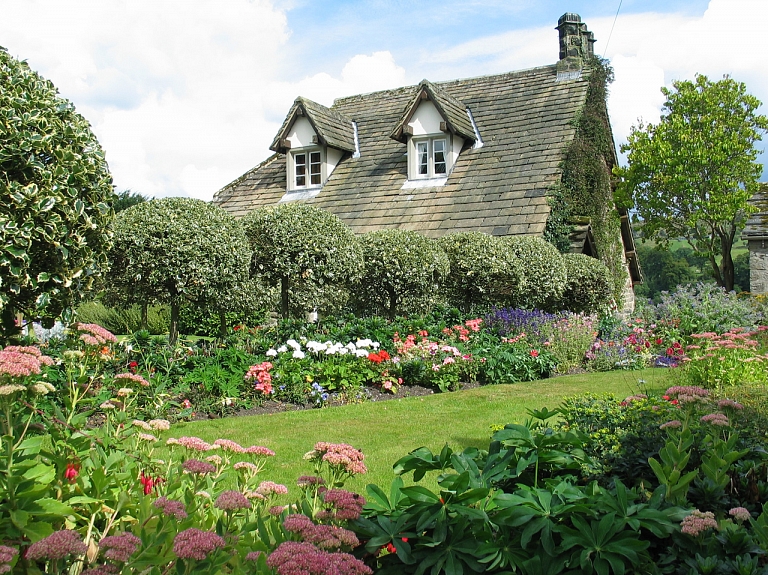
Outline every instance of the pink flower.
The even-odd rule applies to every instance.
[[[259,484],[256,490],[257,493],[265,496],[274,495],[272,494],[278,495],[287,494],[289,489],[284,485],[275,483],[271,481],[264,481]]]
[[[25,555],[26,559],[33,561],[44,559],[56,560],[61,559],[69,555],[83,555],[87,550],[87,546],[83,542],[79,533],[72,530],[62,530],[53,533],[47,537],[38,541],[30,546],[27,550]]]
[[[169,499],[164,496],[157,498],[153,503],[153,506],[161,511],[164,515],[172,517],[178,520],[182,520],[188,517],[184,504],[180,501]]]
[[[125,532],[119,535],[109,536],[104,538],[99,542],[99,546],[102,550],[106,550],[105,555],[106,558],[125,563],[129,560],[132,555],[136,552],[141,544],[141,539],[130,533]]]
[[[729,510],[729,515],[734,518],[737,522],[742,523],[748,521],[751,517],[751,513],[746,508],[742,507],[736,507],[738,508],[733,508]]]
[[[216,500],[213,507],[226,511],[236,511],[242,509],[251,509],[251,503],[240,491],[229,490],[221,493]]]
[[[121,385],[125,384],[121,381],[117,380],[128,380],[137,383],[143,387],[149,387],[150,383],[146,379],[141,376],[137,374],[131,373],[125,372],[127,373],[121,373],[114,376],[116,384]]]
[[[681,532],[695,537],[710,529],[717,529],[718,525],[712,512],[702,512],[698,510],[694,510],[691,514],[684,518],[681,524]]]
[[[216,466],[210,463],[194,459],[185,460],[182,465],[183,469],[189,473],[200,475],[210,474],[216,472]]]
[[[222,450],[235,453],[241,454],[245,452],[245,449],[239,444],[231,440],[227,439],[218,439],[214,441],[214,445],[221,447]]]
[[[245,448],[244,453],[249,454],[266,457],[270,457],[275,456],[275,452],[265,447],[261,446],[249,446],[251,447]]]
[[[530,356],[533,358],[535,358],[539,356],[539,354],[538,350],[534,349],[533,349],[531,350],[530,351]]]
[[[225,546],[225,540],[215,533],[194,528],[192,528],[179,532],[174,539],[173,550],[180,559],[190,559],[203,560],[212,552]]]
[[[267,565],[279,575],[322,575],[328,573],[335,573],[347,575],[372,575],[373,571],[358,559],[346,553],[331,553],[322,550],[307,542],[286,541],[280,544],[267,558]]]

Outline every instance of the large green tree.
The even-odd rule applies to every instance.
[[[114,224],[114,245],[110,253],[111,269],[106,279],[107,290],[120,302],[126,304],[168,303],[171,308],[170,344],[175,343],[178,335],[179,309],[183,300],[202,305],[209,305],[214,301],[220,302],[222,310],[237,299],[234,292],[245,287],[248,279],[248,265],[251,254],[244,231],[237,221],[222,209],[204,201],[188,198],[163,198],[140,203],[119,213]]]
[[[0,311],[2,315],[1,340],[14,331],[15,314],[21,313],[28,317],[51,321],[72,307],[88,292],[107,266],[106,252],[111,244],[109,226],[113,217],[111,203],[114,197],[111,178],[103,152],[85,119],[76,112],[72,104],[59,96],[54,85],[0,48]]]
[[[731,291],[734,286],[734,265],[731,253],[734,241],[752,209],[748,201],[757,189],[763,167],[757,160],[758,150],[754,147],[768,127],[768,118],[756,112],[761,102],[747,92],[745,85],[727,77],[714,82],[699,74],[694,81],[675,81],[672,89],[661,88],[666,99],[659,124],[640,124],[633,128],[622,152],[628,152],[628,167],[616,169],[620,179],[616,201],[635,210],[643,222],[643,237],[664,248],[674,238],[685,238],[694,250],[709,259],[717,283]]]

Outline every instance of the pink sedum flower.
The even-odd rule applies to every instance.
[[[174,539],[173,550],[177,557],[184,559],[204,560],[209,554],[226,545],[224,539],[215,533],[194,528],[192,528],[179,532]]]
[[[130,533],[125,532],[119,535],[105,537],[99,542],[99,546],[102,550],[106,550],[105,555],[106,558],[125,563],[129,560],[132,555],[136,552],[141,544],[141,539]]]
[[[25,556],[29,561],[44,560],[55,560],[62,559],[70,555],[81,555],[86,553],[87,547],[78,532],[71,530],[62,530],[53,533],[47,537],[31,545],[27,550]]]

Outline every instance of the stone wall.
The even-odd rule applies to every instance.
[[[751,239],[747,242],[750,255],[750,291],[754,294],[763,294],[768,293],[768,239]]]

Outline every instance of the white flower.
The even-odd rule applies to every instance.
[[[272,348],[266,352],[266,356],[270,357],[274,357],[278,355],[278,351]]]
[[[369,352],[365,349],[358,349],[355,351],[355,355],[358,357],[367,357],[368,353]]]
[[[354,343],[350,342],[345,346],[349,351],[354,351],[356,350],[356,346]]]
[[[337,350],[340,355],[344,355],[348,353],[350,351],[345,347],[341,347]]]
[[[337,349],[334,347],[330,347],[326,349],[325,354],[330,355],[334,355],[337,353]]]
[[[360,340],[359,338],[357,341],[357,347],[360,348],[367,348],[372,346],[373,342],[368,338]]]
[[[286,343],[286,345],[291,347],[295,350],[300,350],[301,346],[297,341],[293,339],[289,339]]]
[[[292,357],[296,359],[301,359],[305,358],[305,353],[297,349],[293,352]]]
[[[277,349],[277,352],[282,353],[283,353],[287,352],[288,349],[284,344]]]
[[[374,349],[378,349],[380,347],[380,343],[378,342],[374,342],[373,341],[372,346]]]

